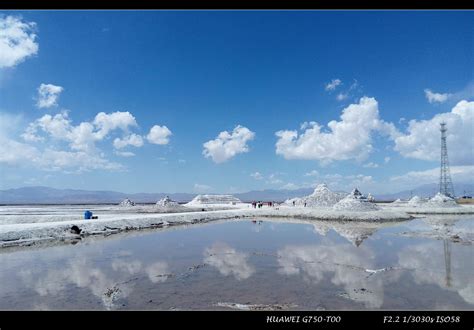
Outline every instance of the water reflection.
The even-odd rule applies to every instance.
[[[375,256],[372,250],[368,248],[364,248],[356,249],[352,246],[347,244],[337,244],[331,241],[327,241],[322,245],[288,246],[278,251],[278,261],[280,268],[277,272],[287,275],[297,275],[301,274],[305,280],[317,285],[327,277],[329,277],[332,283],[337,286],[342,286],[344,290],[343,296],[352,300],[363,303],[368,308],[380,308],[383,303],[383,281],[381,277],[377,276],[370,276],[366,270],[375,269],[373,260]],[[393,272],[388,275],[392,281],[398,277],[398,272]]]
[[[120,257],[113,258],[109,265],[103,263],[99,265],[95,264],[89,256],[74,255],[70,260],[64,262],[65,266],[60,268],[56,267],[50,269],[46,271],[34,269],[23,270],[18,273],[25,286],[32,289],[41,297],[52,296],[57,296],[66,293],[72,289],[70,285],[73,285],[80,289],[88,289],[95,297],[99,299],[105,308],[109,310],[117,308],[116,302],[129,296],[132,292],[138,280],[147,278],[153,283],[157,283],[166,281],[170,274],[168,263],[163,261],[156,261],[146,266],[140,260],[125,260]],[[141,273],[145,273],[146,277],[140,278],[130,278],[130,275],[135,275]],[[46,304],[40,304],[33,308],[45,309]],[[123,255],[130,256],[130,252]]]
[[[118,240],[87,239],[76,245],[0,253],[0,308],[9,308],[11,302],[22,309],[75,308],[107,309],[130,308],[141,309],[150,300],[159,302],[153,308],[196,308],[197,303],[209,309],[222,299],[239,303],[271,304],[284,302],[293,303],[304,309],[327,303],[327,309],[350,308],[429,308],[443,306],[453,309],[474,306],[474,263],[472,245],[465,244],[465,238],[473,233],[472,222],[452,218],[429,218],[408,222],[383,224],[379,223],[289,220],[264,221],[260,224],[249,221],[226,222],[170,231],[125,234]],[[407,231],[417,234],[409,237],[392,234]],[[454,235],[462,236],[464,240],[442,239]],[[435,236],[424,235],[419,238],[418,233],[435,233]],[[256,227],[260,228],[258,234],[250,233]]]
[[[438,241],[406,247],[398,253],[399,264],[401,268],[409,269],[414,279],[417,284],[434,284],[444,289],[456,292],[468,303],[474,304],[474,280],[473,276],[474,268],[474,260],[472,256],[472,250],[464,248],[455,250],[456,252],[455,258],[452,258],[452,243],[443,241]]]
[[[218,269],[221,274],[225,276],[232,275],[238,280],[248,279],[255,271],[255,268],[248,263],[248,256],[242,252],[238,252],[227,244],[222,242],[217,242],[210,247],[205,249],[204,254],[205,255],[204,262]]]

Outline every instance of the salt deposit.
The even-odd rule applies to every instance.
[[[391,203],[396,205],[397,204],[405,204],[405,202],[400,199],[396,199],[394,202]]]
[[[239,199],[231,195],[211,195],[207,194],[205,195],[198,195],[190,202],[186,204],[191,206],[195,205],[212,204],[229,204],[233,205],[242,203]]]
[[[375,204],[370,202],[365,198],[362,195],[356,188],[352,192],[333,206],[333,210],[339,210],[362,211],[375,211],[381,209]]]
[[[370,202],[374,202],[375,200],[375,198],[369,193],[367,197],[367,200]]]
[[[418,206],[423,205],[427,202],[426,201],[418,196],[414,196],[409,200],[407,204],[411,206]]]
[[[439,193],[438,192],[435,196],[428,201],[428,205],[438,207],[457,207],[459,206],[454,199],[443,194]]]
[[[130,207],[135,206],[135,203],[129,199],[127,198],[125,199],[121,202],[120,202],[119,206],[126,207]]]
[[[179,206],[179,203],[171,200],[168,195],[165,197],[159,200],[156,204],[157,206],[162,207],[173,208]]]
[[[292,206],[294,201],[294,205],[300,206],[315,207],[331,207],[344,198],[345,195],[341,193],[331,191],[326,184],[319,184],[311,195],[300,198],[293,198],[286,201],[285,200],[285,204]]]

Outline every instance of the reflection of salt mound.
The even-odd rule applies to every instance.
[[[179,203],[176,202],[171,200],[168,196],[165,197],[159,200],[156,204],[157,206],[164,207],[174,207],[179,206]]]
[[[437,193],[434,197],[429,200],[428,203],[430,206],[441,207],[456,207],[459,205],[452,198],[440,193]]]
[[[306,203],[306,207],[331,207],[344,198],[344,194],[331,191],[326,184],[319,184],[311,195],[300,198],[293,198],[286,201],[285,200],[285,204],[292,205],[294,200],[295,205],[302,206]]]
[[[119,206],[126,207],[130,207],[135,206],[135,203],[129,199],[127,198],[125,199],[121,202],[120,201]]]
[[[372,211],[379,210],[379,207],[375,204],[370,202],[365,198],[362,195],[356,188],[352,192],[333,206],[333,210],[339,210],[362,211]]]
[[[193,205],[212,204],[234,204],[241,203],[241,201],[237,198],[231,195],[197,195],[192,201],[187,204],[189,205]]]
[[[408,205],[413,206],[418,206],[426,203],[426,201],[418,196],[414,196],[408,201]]]

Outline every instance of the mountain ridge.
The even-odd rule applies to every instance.
[[[198,194],[194,193],[128,193],[106,190],[61,189],[42,186],[29,186],[24,187],[0,190],[0,204],[83,204],[90,203],[94,204],[111,203],[118,203],[124,199],[129,198],[137,203],[155,203],[160,199],[167,196],[176,201],[181,202],[187,202],[193,199]],[[246,192],[231,194],[245,202],[257,200],[262,200],[283,201],[289,198],[306,196],[313,192],[314,188],[301,188],[296,190],[280,189],[274,189],[254,190]],[[407,199],[413,196],[428,197],[433,196],[437,191],[437,184],[427,184],[408,190],[406,190],[391,194],[373,194],[377,200],[385,201],[394,200],[398,198]],[[474,189],[474,184],[471,183],[465,184],[458,183],[454,185],[458,196],[462,196],[465,192],[471,196]]]

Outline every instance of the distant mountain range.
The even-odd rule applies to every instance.
[[[97,191],[66,189],[58,189],[40,186],[32,186],[13,189],[0,190],[0,204],[85,204],[118,203],[127,197],[137,203],[155,203],[160,199],[167,196],[176,201],[181,202],[187,202],[193,199],[197,194],[183,193],[141,193],[129,194],[112,191]],[[314,188],[304,188],[295,190],[273,190],[271,189],[232,194],[236,197],[245,202],[257,200],[268,201],[283,201],[289,198],[306,196],[313,192]],[[376,199],[385,201],[394,200],[398,198],[406,199],[416,195],[423,197],[433,196],[438,189],[436,184],[426,184],[410,190],[402,191],[397,193],[380,195],[374,194]],[[458,196],[462,196],[465,193],[472,195],[474,190],[474,184],[455,184],[455,191]]]

